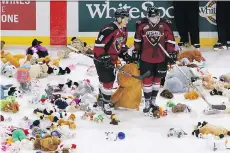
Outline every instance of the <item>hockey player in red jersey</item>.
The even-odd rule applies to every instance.
[[[147,7],[147,17],[141,19],[136,22],[136,30],[134,38],[134,49],[132,55],[132,59],[135,61],[139,61],[140,67],[140,72],[142,76],[145,72],[149,70],[151,71],[151,75],[143,80],[143,89],[145,100],[145,107],[142,112],[146,113],[159,109],[159,108],[156,104],[156,99],[160,86],[161,78],[166,76],[168,61],[171,65],[175,62],[177,55],[176,57],[177,52],[175,50],[175,40],[171,29],[168,21],[160,18],[159,10],[155,7]],[[159,42],[165,48],[172,58],[168,58],[158,45]]]
[[[117,9],[115,13],[115,21],[111,22],[103,27],[100,31],[95,43],[93,51],[94,51],[94,57],[98,60],[94,60],[95,65],[99,78],[100,85],[99,89],[100,95],[99,93],[99,98],[102,102],[102,104],[103,110],[105,114],[109,115],[113,114],[111,108],[114,107],[110,102],[111,94],[112,94],[112,90],[115,79],[115,77],[114,68],[110,67],[115,65],[118,59],[118,57],[123,58],[124,61],[129,62],[131,61],[131,57],[128,53],[128,48],[126,44],[128,33],[126,26],[128,24],[129,18],[129,13],[127,10],[123,9]]]

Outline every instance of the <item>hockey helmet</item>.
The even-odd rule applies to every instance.
[[[118,8],[117,10],[116,8],[115,14],[115,18],[121,18],[128,17],[129,19],[129,11],[123,8]]]
[[[160,13],[158,8],[154,6],[151,6],[147,8],[147,17],[153,17],[160,16]]]

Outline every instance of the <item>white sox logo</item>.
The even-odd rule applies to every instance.
[[[210,1],[203,7],[199,7],[200,13],[199,13],[201,17],[203,17],[207,19],[211,24],[216,25],[216,0],[212,0]]]
[[[151,43],[154,47],[156,45],[162,35],[161,35],[160,31],[146,31],[146,37],[150,44]]]

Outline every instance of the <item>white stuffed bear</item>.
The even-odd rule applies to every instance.
[[[11,78],[14,77],[14,76],[16,72],[16,67],[9,62],[8,62],[4,64],[1,60],[1,74],[2,74],[7,77]]]

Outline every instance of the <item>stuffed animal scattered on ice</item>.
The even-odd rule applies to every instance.
[[[139,106],[141,102],[142,94],[142,84],[140,80],[130,77],[123,73],[118,73],[118,78],[117,76],[119,86],[117,90],[113,93],[111,98],[111,102],[115,104],[115,107],[120,107],[139,110]],[[122,67],[123,70],[137,76],[141,74],[140,73],[136,64],[132,63],[131,64],[127,64]]]
[[[88,93],[89,94],[91,94],[95,96],[95,98],[97,94],[95,90],[95,89],[90,82],[90,80],[86,79],[87,80],[82,80],[78,82],[77,88],[71,92],[74,97],[78,97],[83,96]]]
[[[186,58],[191,62],[195,61],[193,60],[200,62],[205,59],[203,58],[201,52],[198,50],[189,50],[187,51],[183,51],[179,53],[178,58],[179,61],[184,58]]]
[[[17,69],[16,76],[17,81],[21,84],[20,85],[19,89],[25,93],[30,92],[31,90],[31,83],[30,68],[30,64],[27,63],[21,66],[21,67]]]
[[[224,82],[230,83],[230,73],[226,74],[224,74],[220,76],[220,80]]]
[[[25,55],[23,54],[18,54],[12,55],[11,53],[3,51],[2,49],[1,51],[1,60],[3,63],[7,63],[8,62],[12,65],[16,67],[16,68],[20,66],[20,60],[25,58]]]
[[[170,92],[175,93],[183,93],[188,91],[189,89],[189,84],[192,80],[192,78],[195,78],[200,77],[199,72],[195,69],[184,66],[181,66],[180,68],[185,74],[189,79],[189,80],[183,75],[177,67],[175,67],[167,74],[165,78],[164,89],[168,89]]]
[[[18,112],[19,110],[19,106],[20,106],[16,100],[17,99],[13,96],[8,96],[7,98],[3,99],[0,100],[0,105],[1,103],[0,108],[0,110],[3,111],[7,112],[12,111],[14,113]]]
[[[14,76],[16,72],[16,67],[9,62],[5,63],[4,64],[1,60],[1,74],[5,76],[10,78],[14,77]]]
[[[226,135],[230,136],[230,131],[228,129],[221,127],[217,127],[219,126],[212,125],[205,121],[202,122],[204,123],[198,122],[198,125],[197,125],[192,133],[194,135],[197,137],[202,138],[206,135],[211,134],[220,138],[221,139],[225,137],[223,136],[228,136]]]
[[[49,135],[48,134],[46,135],[42,138],[38,135],[37,135],[35,140],[34,143],[34,150],[49,151],[55,151],[61,143],[61,141],[58,137]]]
[[[45,57],[49,55],[48,51],[45,47],[41,46],[41,43],[43,42],[36,40],[38,39],[34,39],[32,42],[32,46],[27,49],[26,51],[26,55],[31,54],[29,55],[34,55],[32,54],[37,53],[39,57],[40,58]]]
[[[7,97],[7,94],[6,96],[5,91],[9,89],[11,86],[12,88],[12,84],[7,84],[9,85],[1,85],[1,99],[3,99]]]
[[[186,93],[185,92],[184,97],[185,99],[194,100],[198,99],[199,98],[199,94],[194,90],[191,91]]]
[[[44,78],[48,76],[48,72],[47,74],[48,70],[48,66],[44,63],[40,63],[32,65],[30,67],[30,74],[31,78]]]
[[[74,37],[71,40],[70,45],[75,48],[80,52],[84,54],[93,54],[93,52],[91,48],[93,47],[91,46],[87,46],[87,44],[78,38]],[[69,57],[69,54],[74,51],[70,49],[65,49],[67,50],[62,50],[57,53],[59,54],[57,54],[60,59],[66,58]]]

